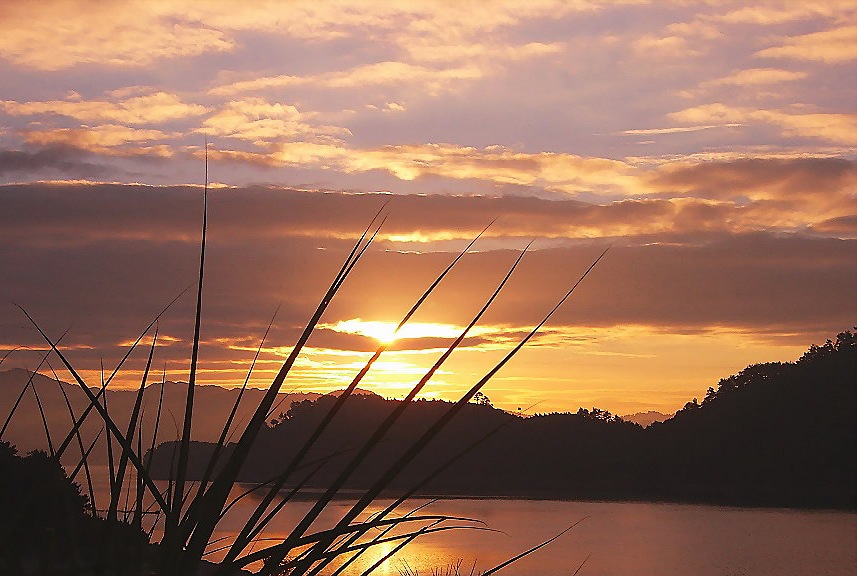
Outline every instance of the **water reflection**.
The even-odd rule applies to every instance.
[[[459,530],[421,536],[380,567],[374,574],[398,576],[409,566],[412,573],[427,574],[461,563],[463,574],[468,574],[475,561],[476,571],[485,570],[554,535],[583,517],[587,519],[554,543],[501,572],[507,576],[534,576],[570,574],[589,556],[581,575],[590,576],[803,576],[807,574],[854,576],[857,563],[857,514],[843,512],[726,508],[668,504],[453,499],[436,502],[420,512],[477,518],[499,532]],[[260,537],[284,539],[312,505],[311,500],[291,502]],[[251,498],[244,498],[228,513],[213,537],[233,540],[256,504]],[[316,531],[333,525],[350,507],[353,501],[334,501],[311,528]],[[396,546],[391,543],[371,549],[350,567],[347,574],[360,574]],[[390,501],[380,501],[367,514],[381,510]],[[105,502],[109,493],[106,485],[97,488]],[[402,513],[426,502],[414,499]],[[214,561],[223,551],[207,558]],[[236,486],[233,497],[243,491]],[[338,565],[332,564],[328,574]]]

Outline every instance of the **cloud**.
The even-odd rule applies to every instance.
[[[622,131],[620,134],[635,135],[663,134],[668,134],[694,132],[719,128],[731,128],[743,126],[743,124],[737,123],[727,123],[725,124],[716,124],[692,126],[663,128],[645,129],[635,129]]]
[[[506,376],[513,378],[542,374],[555,380],[565,376],[540,372],[558,357],[538,355],[559,347],[589,367],[597,354],[610,353],[611,366],[624,354],[637,354],[624,375],[639,374],[651,333],[670,335],[669,346],[659,353],[667,366],[674,362],[676,346],[701,341],[681,335],[706,335],[696,354],[733,334],[743,334],[740,346],[790,333],[802,346],[848,327],[856,315],[855,202],[844,197],[853,187],[853,163],[809,160],[674,166],[652,189],[686,196],[591,204],[523,197],[407,196],[313,192],[259,187],[210,190],[202,351],[203,379],[239,378],[276,307],[282,304],[259,368],[269,371],[290,347],[357,237],[386,199],[390,201],[382,235],[364,255],[321,321],[328,326],[347,327],[350,319],[396,322],[461,248],[493,218],[500,217],[430,297],[414,322],[460,327],[480,308],[530,238],[539,238],[480,325],[488,330],[468,340],[462,353],[480,360],[457,365],[465,379],[542,318],[608,243],[614,247],[547,326],[548,330]],[[96,378],[101,357],[109,367],[124,352],[120,344],[135,336],[163,306],[193,282],[197,272],[202,193],[200,187],[161,187],[108,184],[42,184],[0,187],[5,209],[0,212],[0,267],[7,271],[0,295],[0,346],[40,343],[9,301],[22,303],[53,336],[73,328],[65,342],[74,348],[72,359]],[[315,336],[292,385],[317,386],[323,377],[345,378],[360,368],[360,352],[376,345],[364,335],[322,330]],[[176,340],[157,351],[172,374],[186,374],[194,299],[186,293],[160,321],[161,331]],[[432,330],[398,344],[391,359],[410,375],[420,351],[445,345],[451,332]],[[824,218],[800,211],[801,189],[813,193],[804,205],[815,206],[827,195],[841,203],[839,214]],[[409,235],[449,239],[420,243],[389,239]],[[734,368],[759,359],[756,345]],[[789,229],[777,228],[782,220],[802,218]],[[700,391],[725,368],[700,380]],[[651,368],[661,386],[663,371]],[[458,385],[452,373],[444,381]]]
[[[171,137],[158,130],[138,129],[114,125],[102,125],[78,129],[61,129],[24,131],[22,135],[25,141],[30,144],[45,146],[59,145],[75,147],[90,152],[110,156],[142,156],[166,158],[173,155],[173,151],[169,146],[161,144],[146,146],[124,146],[131,142],[147,142]]]
[[[752,69],[739,70],[727,76],[703,82],[700,86],[704,88],[716,86],[754,86],[775,84],[800,80],[807,77],[809,73],[768,68],[754,68]]]
[[[310,86],[314,88],[345,89],[361,88],[377,86],[392,86],[405,85],[419,88],[435,94],[449,86],[468,80],[475,80],[484,76],[484,71],[472,63],[464,66],[438,69],[397,61],[386,61],[356,67],[350,70],[303,76],[284,75],[264,77],[235,82],[213,88],[208,92],[213,95],[233,95],[248,92],[256,92],[279,88]]]
[[[86,63],[130,67],[149,66],[161,60],[238,50],[242,31],[258,32],[305,41],[326,42],[344,38],[375,35],[404,48],[419,40],[433,44],[446,44],[449,38],[472,39],[530,20],[561,17],[570,13],[600,10],[604,4],[594,1],[562,2],[557,0],[521,2],[517,0],[493,3],[490,7],[442,2],[411,3],[401,2],[291,2],[286,5],[272,0],[250,0],[242,3],[240,11],[217,0],[156,3],[138,0],[128,2],[102,1],[94,11],[86,1],[65,0],[34,6],[5,3],[0,21],[0,56],[19,65],[45,70],[59,70]],[[523,45],[518,51],[537,52],[539,47]]]
[[[436,176],[458,179],[477,179],[506,184],[546,186],[567,193],[614,191],[619,188],[634,185],[635,179],[629,166],[619,161],[600,158],[585,158],[576,155],[544,152],[535,154],[518,152],[499,146],[491,146],[480,149],[449,144],[392,145],[375,148],[350,148],[337,144],[304,142],[289,142],[272,145],[268,152],[248,152],[229,150],[212,151],[211,157],[215,159],[254,163],[262,165],[331,168],[350,173],[374,171],[386,171],[398,178],[407,181],[428,176]]]
[[[840,18],[853,12],[853,3],[848,0],[832,0],[823,2],[814,1],[781,3],[777,2],[745,6],[706,17],[711,20],[733,24],[753,24],[766,26],[819,18]]]
[[[0,101],[0,110],[15,116],[57,115],[66,116],[84,122],[113,122],[136,125],[157,123],[203,115],[207,108],[197,104],[189,104],[182,101],[178,96],[161,91],[157,91],[149,94],[114,100],[80,100],[78,96],[71,100],[59,100],[35,102]]]
[[[686,109],[668,114],[668,118],[681,123],[698,124],[763,122],[779,127],[784,137],[799,137],[823,140],[833,143],[852,146],[857,143],[857,114],[802,112],[789,112],[778,110],[762,110],[743,107],[734,107],[719,103],[712,103]]]
[[[780,45],[767,48],[757,52],[756,56],[764,58],[783,58],[797,60],[811,61],[832,64],[847,62],[857,59],[857,25],[850,25],[792,37],[783,38]]]
[[[327,138],[351,135],[347,129],[334,126],[312,123],[313,114],[302,114],[296,107],[279,103],[270,103],[261,98],[250,98],[239,101],[230,101],[202,122],[204,127],[201,131],[210,135],[230,137],[259,142],[302,137],[320,137]]]
[[[635,51],[640,55],[644,55],[648,58],[655,57],[662,58],[678,59],[691,57],[699,55],[700,51],[691,48],[686,38],[674,35],[662,36],[647,34],[635,41],[633,46]]]
[[[500,218],[485,234],[490,248],[520,248],[532,237],[546,239],[544,246],[604,237],[624,245],[660,242],[696,244],[712,233],[799,232],[833,218],[857,214],[853,191],[857,182],[857,167],[845,159],[798,159],[750,159],[728,162],[681,162],[664,165],[638,178],[637,187],[647,198],[591,204],[572,200],[548,200],[530,197],[353,194],[302,191],[278,187],[229,188],[210,191],[211,219],[221,238],[233,242],[255,239],[316,238],[321,242],[356,239],[376,211],[389,199],[390,216],[380,236],[391,250],[458,250],[455,241],[472,238],[495,218]],[[0,213],[0,239],[30,238],[40,242],[84,242],[133,239],[161,242],[194,242],[190,224],[198,213],[199,188],[192,187],[168,187],[105,185],[87,187],[72,185],[19,185],[2,187],[4,197],[25,212],[38,212],[44,227],[37,238],[27,236],[25,223],[12,212]],[[75,226],[69,229],[69,216],[74,214]]]
[[[78,177],[92,177],[104,173],[104,167],[85,161],[82,153],[75,149],[62,146],[50,146],[35,151],[13,150],[0,150],[0,175],[16,173],[28,174],[45,169],[53,169],[61,171],[65,174],[74,175]]]
[[[48,71],[55,71],[81,64],[96,63],[111,66],[146,66],[163,59],[195,56],[214,51],[228,51],[234,47],[234,42],[223,31],[204,25],[201,21],[184,18],[165,5],[157,6],[147,2],[99,2],[96,9],[86,1],[57,1],[34,6],[7,1],[0,9],[0,56],[18,65]]]

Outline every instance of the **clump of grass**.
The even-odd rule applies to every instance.
[[[320,424],[276,477],[251,489],[262,496],[236,536],[230,540],[215,539],[215,531],[227,511],[245,494],[230,500],[241,470],[260,431],[264,428],[284,383],[301,352],[327,308],[384,225],[384,204],[353,246],[270,385],[230,450],[225,449],[232,434],[237,434],[233,419],[252,370],[252,365],[195,491],[188,483],[195,390],[203,306],[207,220],[208,173],[206,161],[206,184],[203,194],[202,226],[194,328],[189,377],[177,453],[166,489],[155,481],[144,457],[141,403],[157,344],[157,322],[175,299],[149,323],[110,375],[95,390],[87,384],[59,347],[60,340],[49,337],[27,311],[22,310],[90,401],[86,409],[76,416],[68,405],[72,426],[56,451],[49,439],[53,459],[59,460],[73,441],[82,455],[72,477],[83,467],[86,473],[92,506],[96,504],[87,459],[95,443],[86,448],[80,430],[93,411],[101,421],[109,448],[115,452],[110,459],[110,499],[105,520],[142,529],[143,516],[154,516],[149,535],[158,524],[164,528],[160,541],[149,549],[146,564],[158,575],[193,575],[205,570],[220,576],[239,573],[250,566],[259,566],[258,575],[315,575],[340,562],[332,574],[344,574],[366,550],[381,544],[395,544],[391,551],[362,573],[368,574],[419,536],[436,532],[464,529],[487,529],[474,519],[421,513],[419,508],[403,515],[398,512],[405,502],[436,475],[449,468],[499,428],[449,458],[444,464],[379,512],[366,517],[367,510],[379,496],[504,365],[508,363],[562,305],[605,254],[601,254],[540,322],[456,402],[386,470],[382,470],[374,483],[330,529],[313,529],[314,523],[347,482],[497,298],[529,248],[523,249],[477,314],[385,420],[375,430],[287,536],[274,542],[261,538],[266,528],[324,462],[307,462],[305,458],[388,345],[382,343],[334,403]],[[122,429],[111,416],[104,391],[135,349],[154,327],[148,357],[129,422]],[[449,263],[401,319],[397,330],[404,326],[486,230],[482,231]],[[492,574],[558,538],[560,534],[481,574]],[[113,574],[139,574],[140,569],[117,557],[113,559]],[[163,400],[163,379],[157,417],[149,449],[154,448]],[[206,565],[205,558],[217,552],[224,555],[216,566]],[[298,487],[283,495],[283,488],[289,483]]]

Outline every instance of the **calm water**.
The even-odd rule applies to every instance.
[[[570,576],[585,561],[580,576],[857,576],[857,513],[730,508],[667,504],[455,499],[435,503],[421,512],[477,518],[499,532],[459,530],[420,537],[374,573],[385,576],[398,576],[405,562],[423,576],[462,560],[462,574],[468,574],[475,560],[477,571],[485,570],[553,536],[580,519],[586,519],[555,542],[499,572],[508,576]],[[283,537],[311,506],[311,502],[294,502],[270,525],[265,537]],[[215,538],[236,535],[254,505],[246,498],[224,519]],[[330,525],[350,507],[350,501],[334,502],[314,527],[319,529]],[[392,548],[392,544],[365,554],[352,573],[358,574]],[[415,499],[413,506],[426,502]]]

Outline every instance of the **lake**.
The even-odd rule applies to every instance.
[[[498,532],[459,530],[421,536],[373,573],[382,576],[400,576],[406,565],[416,574],[428,576],[461,561],[463,575],[468,574],[475,561],[477,574],[555,535],[579,520],[585,519],[559,539],[499,572],[507,576],[571,576],[585,560],[579,576],[857,576],[857,512],[738,508],[659,503],[627,503],[492,499],[449,499],[433,503],[420,513],[441,514],[479,519]],[[311,500],[290,503],[270,525],[263,537],[284,537],[311,506]],[[251,498],[244,498],[232,509],[215,532],[215,538],[235,536],[255,504]],[[330,525],[348,509],[353,501],[333,501],[314,527],[320,529]],[[364,555],[349,574],[359,574],[394,546],[387,543]],[[95,488],[104,503],[109,497],[106,482],[98,481]],[[401,513],[427,502],[416,498]],[[381,499],[375,511],[390,502]],[[235,487],[234,496],[244,489]]]
[[[459,530],[420,537],[374,573],[399,576],[406,564],[426,576],[462,560],[462,574],[468,574],[475,560],[477,570],[485,570],[553,536],[580,519],[586,519],[553,543],[501,571],[510,576],[571,575],[585,561],[580,576],[854,576],[857,572],[857,514],[832,511],[801,511],[781,509],[747,509],[656,503],[616,503],[519,500],[456,499],[437,502],[421,512],[477,518],[502,533],[468,530]],[[270,527],[272,534],[283,534],[312,504],[299,501]],[[351,503],[347,501],[332,502],[330,514],[320,519],[322,524],[340,516]],[[238,529],[243,514],[239,512],[224,524],[221,536]],[[368,555],[359,565],[365,568],[392,548],[391,544]],[[413,507],[426,501],[414,500]]]

